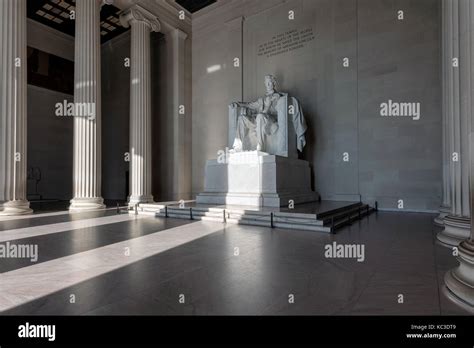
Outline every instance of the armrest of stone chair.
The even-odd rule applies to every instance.
[[[229,104],[228,129],[228,147],[232,149],[234,141],[237,127],[238,116],[240,115],[241,111],[241,107],[233,107]]]
[[[277,148],[276,154],[280,156],[294,158],[298,158],[296,143],[296,134],[294,129],[293,120],[289,113],[289,109],[291,105],[291,99],[286,92],[279,100],[276,107],[278,115],[278,122],[279,128],[277,134],[277,140],[276,144]]]

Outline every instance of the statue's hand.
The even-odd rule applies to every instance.
[[[240,105],[236,102],[232,102],[230,105],[231,108],[236,108]]]

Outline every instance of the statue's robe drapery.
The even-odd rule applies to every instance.
[[[278,102],[281,97],[279,93],[276,92],[260,98],[253,102],[247,103],[243,109],[244,113],[238,116],[234,143],[232,148],[239,150],[252,150],[259,149],[265,152],[265,137],[270,136],[276,133],[278,129],[278,121],[277,106]],[[250,109],[250,114],[247,113],[246,109]]]
[[[291,100],[291,104],[293,107],[293,115],[289,115],[293,117],[291,117],[294,129],[297,139],[297,147],[298,151],[302,152],[304,147],[306,144],[305,133],[307,129],[306,123],[300,103],[297,99],[293,97],[289,97]],[[283,113],[283,110],[278,111]]]
[[[243,111],[239,116],[237,108],[229,108],[230,122],[230,136],[234,137],[233,144],[233,148],[239,151],[250,151],[258,149],[274,154],[280,154],[278,149],[285,147],[286,141],[282,136],[287,133],[288,124],[279,125],[277,120],[287,120],[292,123],[296,138],[296,147],[301,153],[306,143],[305,138],[305,134],[307,127],[300,104],[296,98],[288,96],[288,94],[275,92],[247,104],[239,110]],[[275,137],[282,139],[273,139]]]

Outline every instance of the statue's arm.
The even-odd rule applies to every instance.
[[[262,98],[260,98],[256,101],[252,102],[234,102],[230,104],[230,107],[234,108],[241,107],[247,108],[259,112],[263,109],[263,102]]]
[[[248,105],[251,103],[245,102],[232,102],[230,105],[230,106],[235,108],[238,107],[249,107]]]

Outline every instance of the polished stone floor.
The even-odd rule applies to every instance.
[[[321,233],[196,221],[165,219],[124,214],[117,214],[115,210],[79,214],[55,213],[37,214],[33,217],[0,221],[0,243],[38,245],[39,257],[36,263],[23,259],[0,259],[0,313],[5,314],[48,314],[125,315],[183,314],[278,315],[344,315],[383,314],[435,315],[468,314],[445,298],[441,291],[444,273],[457,264],[451,250],[435,243],[435,234],[440,229],[432,224],[433,215],[425,214],[380,212],[339,230],[335,235]],[[365,249],[365,260],[325,258],[325,245],[335,242],[339,244],[362,244]],[[403,294],[403,303],[398,302]]]

